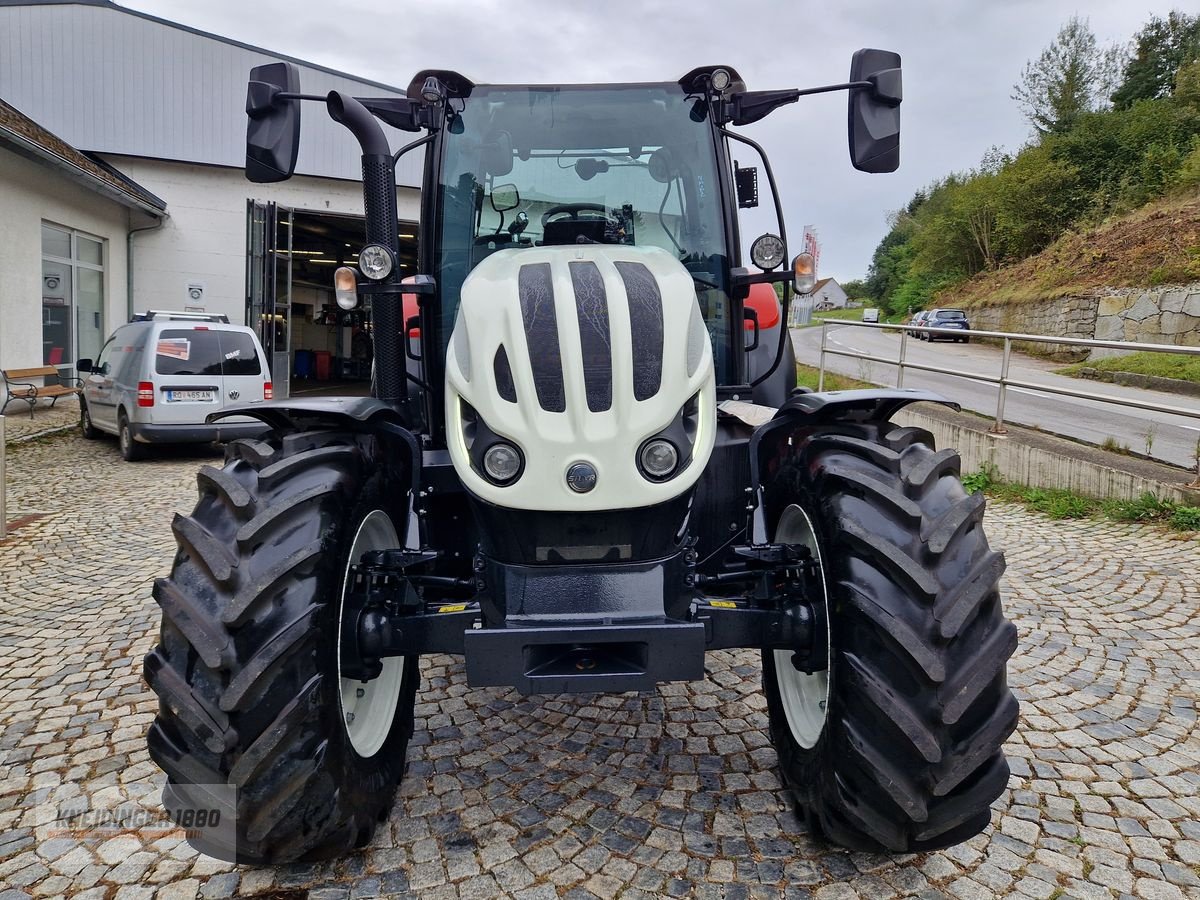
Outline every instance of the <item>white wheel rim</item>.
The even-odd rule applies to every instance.
[[[824,670],[808,674],[798,671],[792,663],[793,650],[773,650],[775,669],[783,711],[793,738],[800,747],[810,750],[817,742],[825,724],[829,694],[829,662],[830,632],[828,608],[828,593],[825,578],[823,561],[811,519],[799,505],[791,504],[783,511],[776,529],[775,542],[806,546],[817,562],[820,572],[821,597],[826,609],[826,642],[827,652]]]
[[[350,567],[358,562],[364,553],[376,550],[399,548],[400,544],[396,530],[389,516],[381,510],[374,510],[365,517],[359,526],[349,552],[338,613],[338,676],[340,681],[341,711],[342,721],[353,748],[360,757],[369,758],[380,750],[392,728],[404,675],[404,657],[387,657],[381,660],[382,670],[380,676],[366,683],[357,679],[341,677],[341,653],[340,638],[345,595],[349,583]]]

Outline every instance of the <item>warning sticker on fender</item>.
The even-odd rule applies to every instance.
[[[737,609],[737,606],[736,602],[719,600],[710,600],[708,605],[718,608]]]
[[[462,612],[466,610],[467,604],[455,604],[453,605],[447,605],[439,607],[437,611],[439,613],[447,613]]]

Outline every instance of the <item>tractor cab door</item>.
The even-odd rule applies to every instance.
[[[278,207],[275,203],[249,199],[247,203],[247,231],[246,324],[257,332],[270,366],[275,398],[283,399],[289,395],[290,359],[291,267],[292,209]]]

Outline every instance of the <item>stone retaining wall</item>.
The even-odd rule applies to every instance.
[[[1147,290],[1112,290],[1097,298],[1097,312],[1095,320],[1095,340],[1119,340],[1196,346],[1200,344],[1200,283],[1184,287],[1166,287]],[[1122,351],[1109,349],[1096,349],[1091,358],[1120,355]]]
[[[1106,289],[1089,295],[1071,296],[1030,304],[999,305],[975,307],[968,311],[974,329],[1053,335],[1090,339],[1200,346],[1200,282],[1186,286],[1165,286],[1147,289],[1135,288]],[[1019,349],[1070,361],[1122,355],[1123,351],[1112,349],[1096,349],[1089,353],[1067,345],[1020,345]]]
[[[1041,335],[1057,335],[1091,340],[1095,329],[1097,310],[1097,298],[1088,296],[1070,296],[1034,304],[1000,305],[971,308],[968,312],[972,329],[1012,332]],[[1017,342],[1013,346],[1022,351],[1072,362],[1086,358],[1087,352],[1067,345],[1038,344]]]

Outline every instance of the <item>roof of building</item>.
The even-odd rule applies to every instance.
[[[0,0],[0,95],[75,147],[91,154],[140,158],[242,169],[245,163],[247,79],[253,67],[280,60],[292,63],[300,71],[302,92],[322,96],[335,89],[356,96],[403,96],[406,89],[363,78],[127,8],[107,0]],[[347,132],[315,104],[303,111],[304,124],[295,174],[358,181],[361,177],[360,156]],[[411,153],[401,158],[396,170],[399,185],[420,186],[425,154]],[[408,143],[412,136],[383,125],[391,139]]]
[[[166,202],[130,179],[111,166],[73,147],[6,102],[0,99],[0,144],[26,157],[57,169],[68,177],[121,204],[159,217],[165,212]]]
[[[85,6],[102,7],[226,44],[270,56],[274,59],[293,62],[311,69],[317,70],[389,91],[403,94],[407,89],[369,79],[260,47],[123,6],[109,0],[0,0],[0,7],[39,6]]]
[[[815,283],[813,288],[810,293],[816,293],[822,289],[825,285],[835,280],[831,277],[819,280]]]

